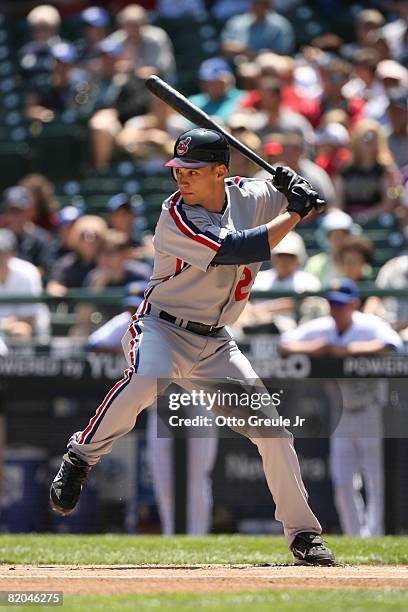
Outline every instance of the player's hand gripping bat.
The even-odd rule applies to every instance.
[[[200,127],[215,130],[222,134],[227,140],[232,147],[274,176],[275,170],[272,165],[267,162],[239,140],[235,137],[227,132],[208,115],[189,101],[186,97],[156,75],[152,75],[146,79],[145,84],[149,91],[162,100],[172,108],[191,122]],[[326,202],[319,196],[315,200],[314,207],[318,212],[322,212],[326,206]]]

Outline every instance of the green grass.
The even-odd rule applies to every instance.
[[[10,564],[176,564],[230,563],[235,564],[283,564],[292,562],[292,558],[282,537],[272,536],[217,535],[201,537],[173,536],[169,537],[153,536],[100,535],[3,534],[0,537],[0,562]],[[400,537],[390,536],[366,539],[330,536],[325,539],[340,563],[351,564],[408,564],[408,537]]]
[[[289,593],[282,591],[269,591],[233,593],[201,594],[191,594],[181,593],[169,595],[95,596],[65,597],[63,608],[55,608],[55,610],[61,609],[65,612],[104,612],[108,610],[124,612],[147,612],[151,611],[198,612],[202,610],[209,612],[268,612],[275,610],[279,612],[303,612],[308,609],[314,612],[357,612],[371,610],[382,612],[386,610],[407,610],[408,604],[408,592],[402,590],[376,591],[358,590],[345,591],[336,590],[328,591],[293,591]],[[48,610],[52,608],[43,608]]]

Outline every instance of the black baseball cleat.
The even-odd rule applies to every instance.
[[[318,534],[311,532],[302,532],[297,534],[290,548],[295,558],[295,565],[329,566],[335,564],[335,558],[332,552],[324,545],[323,538]]]
[[[69,452],[68,455],[73,464],[64,458],[59,470],[53,481],[50,490],[50,500],[52,509],[62,516],[66,516],[72,513],[78,503],[83,484],[92,466],[87,464],[74,454]]]

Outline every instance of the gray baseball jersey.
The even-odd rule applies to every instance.
[[[248,229],[266,223],[284,211],[287,204],[285,197],[269,181],[236,177],[225,181],[226,191],[226,203],[221,213],[210,212],[199,205],[190,206],[183,203],[180,193],[176,192],[164,202],[154,237],[155,261],[152,277],[146,293],[149,302],[159,310],[164,310],[177,317],[216,326],[230,325],[237,320],[245,305],[255,278],[260,268],[260,263],[241,265],[212,265],[211,262],[221,245],[221,241],[229,231]]]

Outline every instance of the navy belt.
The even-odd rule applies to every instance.
[[[158,317],[169,322],[177,325],[197,334],[205,336],[216,336],[224,327],[215,327],[211,325],[207,325],[202,323],[190,321],[186,321],[178,318],[170,314],[165,311],[161,310]]]

